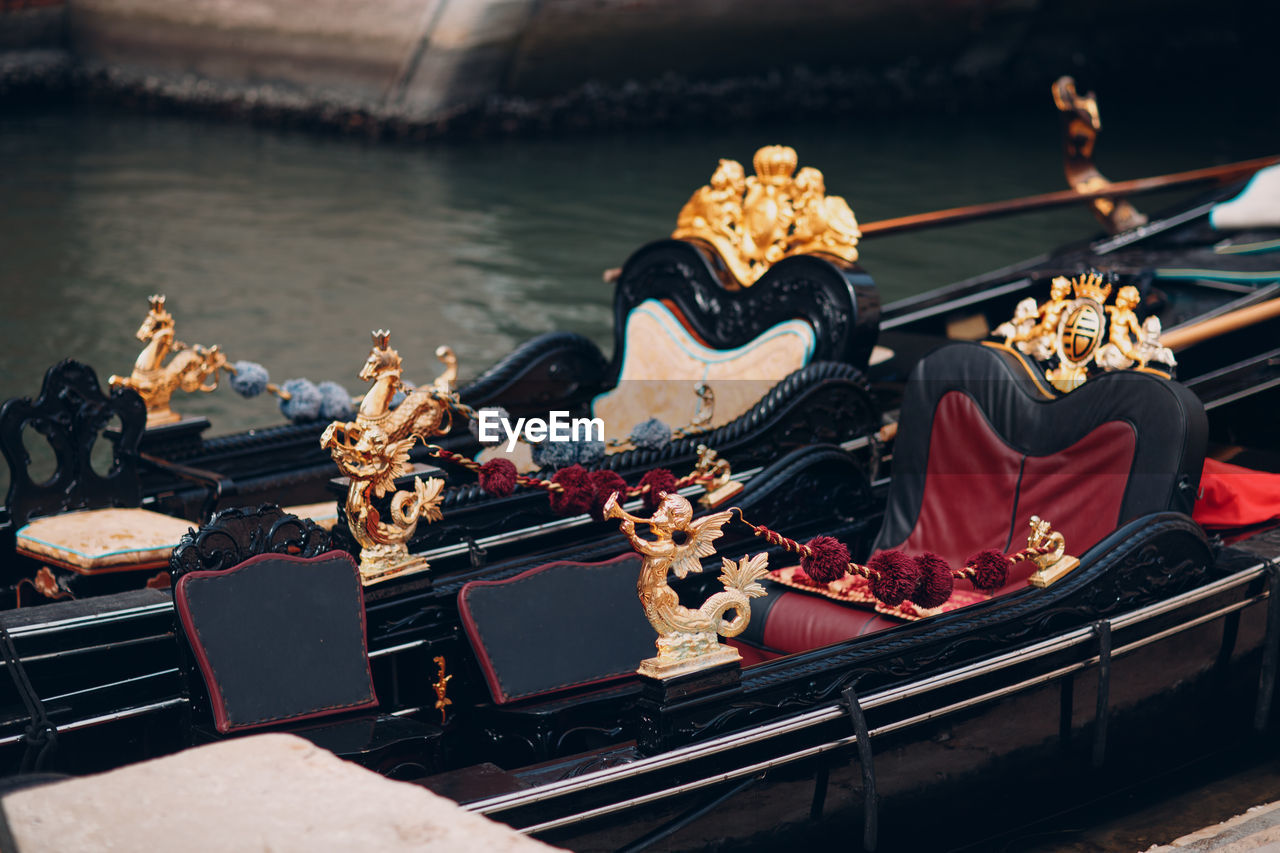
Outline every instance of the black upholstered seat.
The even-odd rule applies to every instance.
[[[193,742],[270,727],[297,733],[341,756],[383,771],[413,763],[417,775],[431,768],[431,753],[441,731],[433,725],[376,713],[378,703],[368,656],[363,595],[358,569],[348,553],[329,550],[327,531],[270,506],[252,510],[233,509],[219,512],[210,524],[186,536],[171,560],[183,671],[188,693]]]
[[[959,343],[941,348],[916,364],[903,401],[884,520],[872,550],[900,549],[912,554],[933,551],[957,566],[982,549],[1016,550],[1025,540],[1029,517],[1038,515],[1064,534],[1069,553],[1081,555],[1121,524],[1147,514],[1169,510],[1191,513],[1207,442],[1207,422],[1200,400],[1180,384],[1148,373],[1124,371],[1099,375],[1068,395],[1055,396],[1015,353],[987,345]],[[776,588],[768,597],[753,601],[753,619],[742,639],[773,651],[795,652],[883,629],[899,623],[833,601]],[[1022,588],[1031,569],[1024,563],[998,594]]]

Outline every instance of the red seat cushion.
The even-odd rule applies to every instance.
[[[1125,421],[1106,421],[1066,448],[1046,456],[1033,456],[1015,449],[995,432],[972,397],[954,390],[941,398],[933,421],[923,498],[915,526],[898,548],[912,555],[932,550],[957,567],[983,549],[1016,550],[1032,514],[1047,519],[1065,535],[1071,553],[1082,553],[1116,527],[1137,441],[1133,426]],[[1025,579],[1025,572],[1010,583],[1019,587]]]
[[[1280,517],[1280,474],[1258,471],[1207,458],[1204,463],[1199,494],[1193,510],[1193,519],[1205,527],[1230,528],[1259,524]]]

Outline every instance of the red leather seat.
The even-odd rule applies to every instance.
[[[939,349],[917,363],[904,396],[885,516],[872,551],[896,548],[911,554],[932,550],[957,567],[977,551],[994,547],[1009,553],[1024,543],[1029,517],[1038,514],[1064,534],[1070,554],[1081,555],[1122,523],[1148,513],[1167,510],[1190,513],[1203,462],[1208,427],[1201,402],[1182,385],[1147,373],[1119,372],[1098,376],[1068,395],[1054,397],[1019,357],[1000,348],[959,342]],[[774,585],[769,596],[753,601],[752,621],[740,640],[765,651],[794,653],[902,624],[862,609]],[[1031,567],[1023,563],[997,595],[1023,588]]]

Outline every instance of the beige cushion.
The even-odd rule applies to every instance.
[[[331,530],[335,525],[338,519],[338,509],[336,501],[332,500],[308,504],[291,506],[283,508],[285,512],[302,518],[311,520],[324,529]]]
[[[385,779],[291,734],[267,734],[230,739],[111,771],[22,790],[4,797],[3,809],[15,846],[24,853],[77,853],[93,851],[183,851],[189,853],[256,851],[420,853],[427,851],[485,851],[493,853],[537,853],[554,849],[509,827],[464,810],[458,804],[417,785]]]
[[[618,387],[593,401],[593,416],[603,419],[606,439],[625,438],[636,424],[655,417],[673,429],[689,426],[698,408],[698,398],[693,389],[698,382],[706,382],[715,393],[715,408],[710,427],[719,427],[742,415],[781,380],[810,361],[815,345],[815,334],[811,326],[802,320],[789,320],[772,327],[746,345],[730,350],[714,350],[697,341],[666,306],[656,300],[645,300],[628,314],[625,337],[626,345]]]
[[[74,512],[37,519],[22,527],[16,534],[18,552],[84,574],[154,568],[167,565],[171,551],[181,538],[192,526],[191,522],[139,508],[123,509],[110,508]]]

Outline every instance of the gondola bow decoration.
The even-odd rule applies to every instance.
[[[756,175],[748,177],[738,160],[721,159],[708,184],[696,190],[679,214],[672,238],[703,241],[713,246],[739,284],[745,287],[754,283],[774,264],[787,256],[812,253],[825,254],[852,263],[858,260],[857,244],[861,236],[854,213],[842,197],[826,194],[823,173],[809,166],[795,172],[799,157],[793,148],[774,144],[760,148],[752,158]]]
[[[456,360],[446,347],[436,353],[447,366],[446,372],[430,387],[410,390],[397,405],[393,405],[396,394],[405,392],[401,378],[402,366],[400,355],[390,347],[388,330],[373,331],[373,347],[358,377],[374,384],[363,399],[354,422],[333,421],[321,436],[321,447],[329,450],[341,473],[349,479],[345,508],[350,530],[361,547],[360,572],[365,584],[428,568],[425,558],[409,556],[407,543],[420,521],[438,521],[441,517],[443,479],[414,477],[411,490],[397,490],[396,479],[412,472],[408,453],[416,441],[447,433],[452,425],[453,402],[448,387],[456,371]],[[376,502],[388,496],[390,523],[385,522]]]

